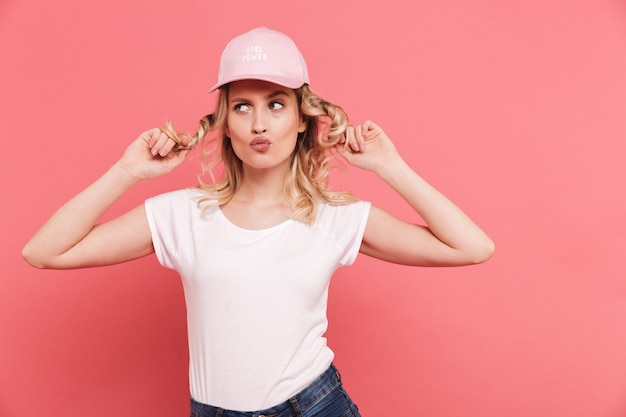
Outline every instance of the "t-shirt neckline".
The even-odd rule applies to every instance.
[[[272,231],[283,227],[293,220],[289,218],[281,222],[269,227],[258,229],[251,229],[242,227],[232,222],[224,213],[219,205],[217,205],[216,209],[222,219],[231,227],[238,230],[248,233],[260,233]]]

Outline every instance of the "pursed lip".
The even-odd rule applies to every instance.
[[[265,152],[270,149],[271,142],[270,140],[264,137],[258,136],[260,137],[255,137],[250,143],[250,147],[257,151],[261,152]]]

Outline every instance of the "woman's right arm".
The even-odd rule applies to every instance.
[[[36,233],[23,249],[22,255],[29,264],[37,268],[70,269],[116,264],[147,255],[153,251],[151,236],[143,204],[114,219],[99,224],[95,223],[117,199],[141,180],[158,176],[169,172],[184,161],[187,151],[176,152],[172,150],[176,144],[159,129],[152,129],[141,134],[127,149],[122,157],[101,177],[61,207]]]

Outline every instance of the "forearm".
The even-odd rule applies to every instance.
[[[93,228],[98,220],[115,201],[139,181],[132,173],[122,168],[119,163],[114,165],[103,175],[93,183],[62,206],[37,232],[26,245],[23,250],[23,255],[27,262],[36,267],[44,267],[79,243]]]
[[[392,162],[387,164],[377,170],[377,174],[402,197],[407,201],[424,221],[434,236],[449,247],[467,254],[468,258],[482,261],[489,257],[493,251],[494,244],[484,231],[477,226],[464,212],[445,196],[432,186],[408,166],[404,160],[399,157]]]

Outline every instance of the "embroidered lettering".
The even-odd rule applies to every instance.
[[[261,60],[265,61],[268,59],[267,54],[263,52],[261,45],[253,45],[246,48],[246,52],[242,57],[242,61],[261,61]]]

